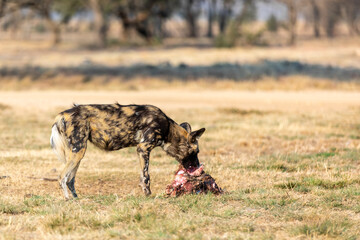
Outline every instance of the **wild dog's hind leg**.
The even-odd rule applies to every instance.
[[[152,143],[148,143],[145,142],[141,143],[137,146],[137,152],[139,157],[141,169],[139,170],[141,171],[140,176],[140,184],[139,184],[142,188],[144,192],[145,195],[149,195],[151,194],[150,185],[150,177],[148,172],[149,164],[149,159],[151,150],[156,146]]]
[[[77,149],[70,150],[67,155],[67,162],[65,167],[60,175],[60,185],[63,190],[65,198],[65,199],[69,199],[67,188],[68,187],[74,197],[76,198],[77,196],[75,189],[75,185],[74,187],[76,173],[79,166],[81,160],[84,156],[86,149],[86,142],[83,147],[78,151],[77,150]]]
[[[80,162],[80,160],[74,170],[73,169],[70,175],[69,179],[71,179],[70,181],[66,183],[74,198],[77,198],[78,197],[76,193],[75,186],[75,179],[76,173],[78,169]]]

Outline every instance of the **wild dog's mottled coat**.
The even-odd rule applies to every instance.
[[[112,104],[110,105],[76,105],[72,108],[60,113],[56,118],[52,131],[51,144],[59,159],[65,162],[66,166],[60,176],[60,184],[64,192],[65,198],[69,198],[66,186],[67,185],[73,196],[77,197],[74,185],[76,172],[85,153],[88,140],[98,147],[108,151],[118,150],[122,148],[137,146],[137,152],[140,158],[141,170],[140,184],[146,195],[150,194],[150,177],[148,173],[149,158],[151,150],[160,145],[171,156],[181,163],[185,167],[196,166],[200,165],[197,156],[199,151],[197,142],[199,138],[205,130],[204,128],[191,133],[191,126],[187,123],[183,123],[179,125],[163,113],[159,108],[149,105],[128,105]]]

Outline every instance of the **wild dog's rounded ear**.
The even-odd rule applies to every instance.
[[[190,141],[193,142],[198,141],[199,139],[205,131],[206,129],[204,128],[202,128],[198,130],[190,133]]]
[[[184,122],[179,125],[182,127],[189,133],[191,132],[191,127],[189,123],[185,122]]]

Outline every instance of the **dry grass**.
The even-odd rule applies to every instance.
[[[0,180],[0,238],[9,239],[211,239],[302,239],[306,238],[327,239],[356,239],[360,234],[360,180],[359,176],[360,138],[360,95],[356,92],[296,92],[186,91],[169,90],[165,91],[96,92],[84,91],[0,92],[0,176],[9,176]],[[126,103],[149,103],[158,105],[177,122],[188,121],[196,128],[206,127],[207,131],[200,142],[200,161],[206,164],[206,169],[228,193],[222,196],[187,196],[176,199],[164,199],[164,189],[171,181],[178,164],[157,148],[152,154],[150,165],[153,195],[149,197],[142,196],[141,190],[137,185],[139,168],[135,150],[131,148],[110,153],[102,152],[91,145],[80,167],[76,184],[79,195],[78,200],[64,202],[57,182],[39,180],[42,178],[56,178],[62,167],[51,150],[48,142],[52,121],[57,112],[75,103],[114,102]]]

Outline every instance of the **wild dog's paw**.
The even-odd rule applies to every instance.
[[[145,195],[147,196],[151,195],[151,190],[148,188],[144,188],[143,190]]]

